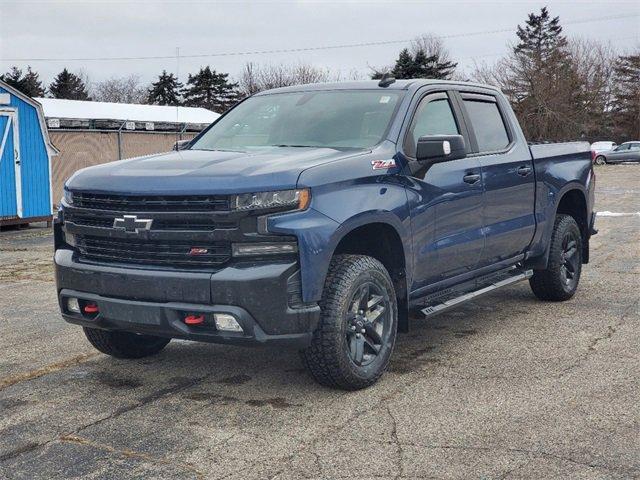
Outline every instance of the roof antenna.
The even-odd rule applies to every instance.
[[[396,80],[389,72],[385,72],[382,77],[378,84],[379,87],[381,87],[385,88],[389,86],[395,82]]]

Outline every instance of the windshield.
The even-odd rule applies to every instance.
[[[381,141],[391,119],[399,98],[399,92],[364,90],[327,91],[299,92],[262,95],[250,98],[240,104],[223,117],[192,145],[190,149],[247,151],[257,148],[300,147],[355,148],[370,148]]]

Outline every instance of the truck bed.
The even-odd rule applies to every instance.
[[[591,159],[590,146],[588,142],[577,141],[575,142],[549,143],[530,143],[529,146],[530,151],[534,160],[549,159],[556,157],[562,157],[571,156],[577,159]]]

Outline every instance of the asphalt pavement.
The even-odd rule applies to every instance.
[[[579,292],[567,303],[538,302],[525,282],[495,293],[429,320],[415,319],[411,332],[400,335],[389,370],[376,386],[352,394],[319,387],[304,370],[297,352],[278,349],[233,347],[174,341],[158,356],[133,361],[117,360],[93,351],[79,327],[66,324],[59,316],[53,279],[51,234],[44,226],[0,232],[0,479],[155,479],[444,478],[469,479],[570,478],[575,479],[640,478],[640,164],[597,167],[598,234],[592,240],[591,264],[584,266]]]

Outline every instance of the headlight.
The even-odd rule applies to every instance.
[[[236,210],[244,210],[265,209],[278,208],[304,210],[308,207],[311,198],[309,189],[301,189],[299,190],[289,190],[265,192],[253,193],[236,195],[232,200],[232,208]]]
[[[68,205],[72,205],[73,203],[73,193],[66,189],[64,189],[63,198],[64,202]]]

